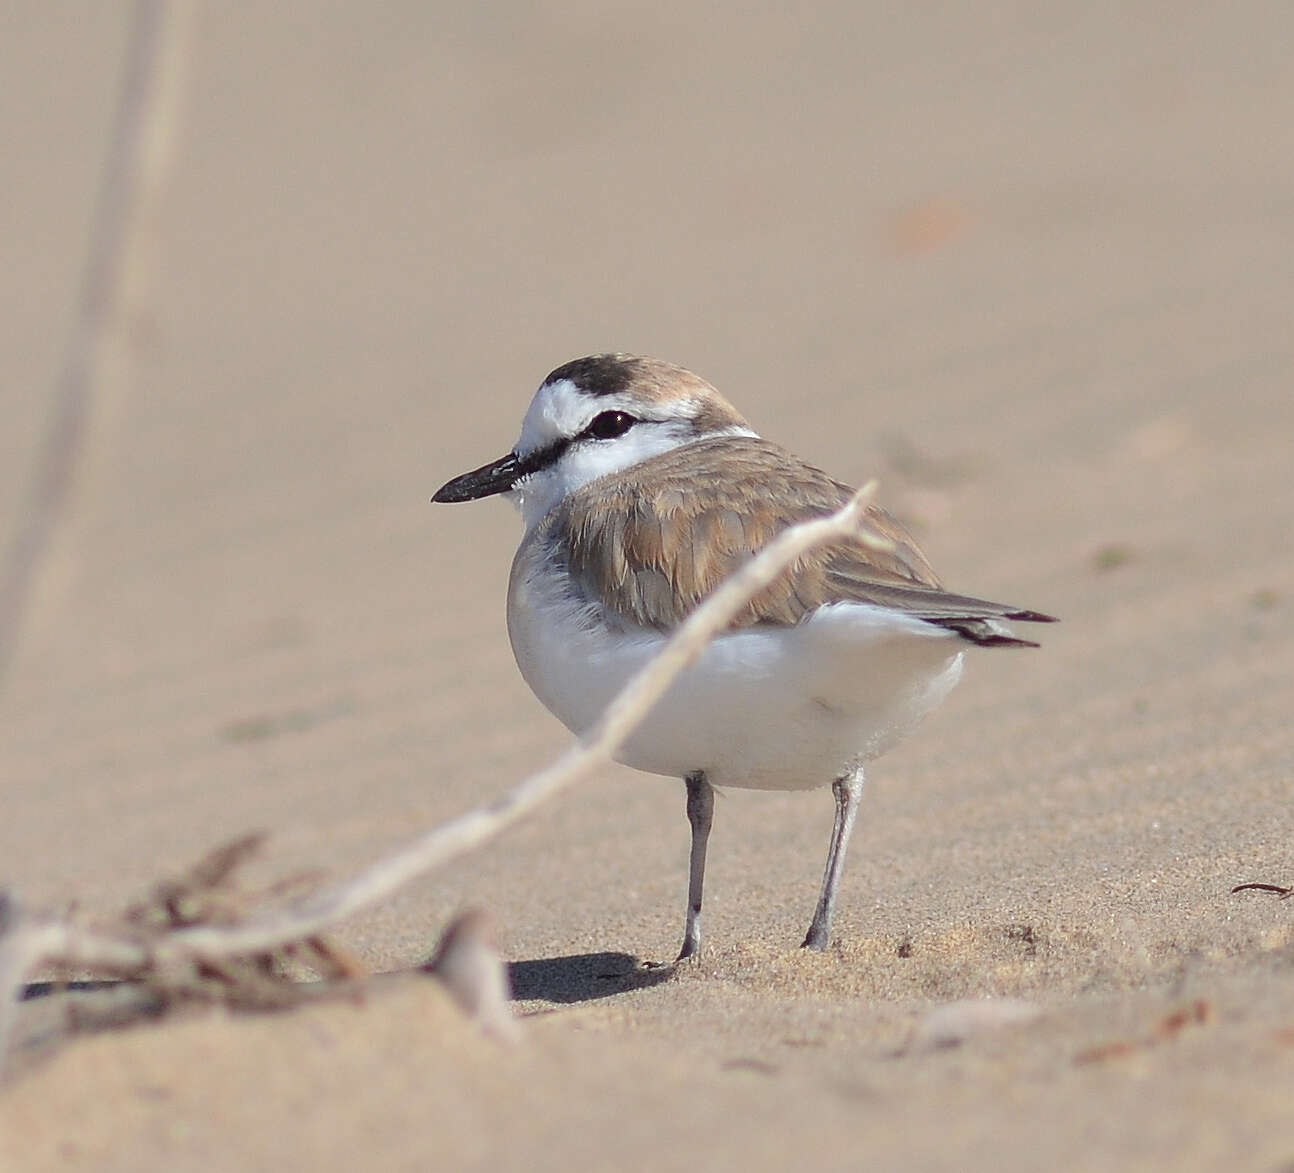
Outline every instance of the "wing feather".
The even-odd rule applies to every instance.
[[[692,443],[590,484],[569,495],[543,524],[563,528],[570,537],[569,571],[585,595],[600,599],[626,622],[667,631],[678,624],[728,575],[790,524],[836,512],[852,495],[852,489],[767,441],[751,436],[722,436]],[[873,505],[864,516],[863,531],[888,543],[884,550],[851,538],[807,554],[747,606],[732,624],[734,628],[762,625],[791,626],[824,605],[842,602],[867,603],[892,608],[986,644],[1029,643],[1013,636],[1000,620],[1050,621],[1050,616],[945,591],[911,535],[887,512]]]

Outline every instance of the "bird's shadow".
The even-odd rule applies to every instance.
[[[514,1001],[540,1000],[560,1004],[574,1004],[608,997],[659,984],[673,978],[675,965],[645,962],[629,954],[617,952],[599,952],[512,962],[507,966]]]

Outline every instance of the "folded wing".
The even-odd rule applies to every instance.
[[[624,621],[665,631],[677,625],[729,574],[791,524],[836,512],[854,491],[785,451],[755,436],[709,438],[659,456],[572,493],[544,524],[562,526],[570,533],[570,572],[589,598],[599,597]],[[1002,620],[1051,621],[1041,613],[946,592],[911,536],[885,511],[873,505],[864,517],[863,533],[884,543],[882,548],[852,538],[824,547],[799,560],[734,620],[733,628],[794,625],[825,604],[852,602],[889,607],[955,632],[979,644],[1037,646],[1012,634]]]

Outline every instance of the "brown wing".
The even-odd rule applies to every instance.
[[[565,528],[570,536],[570,573],[590,597],[601,597],[614,612],[631,623],[667,630],[682,620],[732,571],[790,524],[836,512],[854,491],[774,445],[755,437],[727,436],[703,440],[659,456],[572,493],[547,523]],[[851,538],[808,554],[749,605],[732,626],[793,625],[824,604],[848,601],[881,604],[952,629],[979,643],[1022,643],[992,621],[1003,618],[1045,618],[1007,606],[946,593],[912,537],[887,512],[873,505],[864,519],[864,531],[889,542],[883,551]]]

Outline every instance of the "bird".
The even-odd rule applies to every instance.
[[[524,532],[512,564],[507,595],[507,630],[519,671],[540,702],[577,736],[594,724],[605,706],[718,584],[790,525],[834,513],[852,497],[853,489],[760,435],[714,386],[688,369],[656,358],[607,352],[571,360],[548,373],[525,411],[517,443],[502,457],[447,481],[431,499],[438,503],[464,502],[501,494],[520,508]],[[1049,614],[946,591],[911,534],[882,507],[868,505],[858,536],[835,541],[803,556],[753,599],[678,678],[614,756],[630,768],[683,780],[691,835],[687,904],[679,963],[699,955],[706,856],[716,789],[805,790],[832,786],[836,810],[822,883],[803,948],[827,949],[844,862],[862,795],[865,766],[894,745],[946,697],[962,675],[964,654],[970,647],[1038,647],[1010,630],[1006,621],[1053,623]]]

